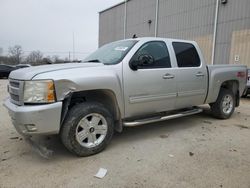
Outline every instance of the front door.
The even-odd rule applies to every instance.
[[[143,115],[155,113],[169,110],[174,109],[177,92],[176,91],[176,76],[172,68],[169,54],[168,49],[164,41],[151,41],[143,44],[134,55],[130,61],[134,61],[138,60],[142,56],[149,56],[153,58],[153,63],[139,65],[137,70],[132,70],[129,65],[130,64],[125,63],[123,64],[124,80],[125,117],[130,117]]]

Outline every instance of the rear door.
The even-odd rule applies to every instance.
[[[201,53],[197,51],[198,47],[197,44],[188,43],[184,42],[173,42],[172,45],[175,53],[176,61],[178,68],[177,75],[177,91],[176,108],[183,108],[203,104],[206,96],[207,90],[208,79],[206,66],[202,57]]]
[[[149,55],[153,57],[155,63],[148,65],[143,65],[138,67],[138,70],[133,70],[129,67],[129,63],[123,63],[124,92],[125,108],[125,116],[130,117],[149,114],[174,109],[175,105],[176,95],[176,80],[175,73],[172,67],[168,48],[164,41],[150,41],[142,44],[129,61],[137,60],[140,55]]]

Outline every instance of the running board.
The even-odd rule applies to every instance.
[[[138,120],[130,121],[131,122],[127,121],[123,122],[123,125],[126,127],[130,127],[146,124],[158,122],[168,120],[177,118],[191,115],[199,113],[201,113],[203,110],[199,108],[195,108],[195,109],[188,110],[179,112],[179,113],[169,115],[160,117],[159,116],[157,117],[147,118]]]

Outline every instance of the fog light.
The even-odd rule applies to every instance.
[[[29,124],[25,125],[27,130],[30,132],[34,132],[38,130],[37,129],[34,124]]]

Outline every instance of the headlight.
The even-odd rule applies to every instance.
[[[52,80],[40,80],[38,81],[25,81],[24,86],[24,103],[50,103],[55,102],[55,95],[54,84]]]

